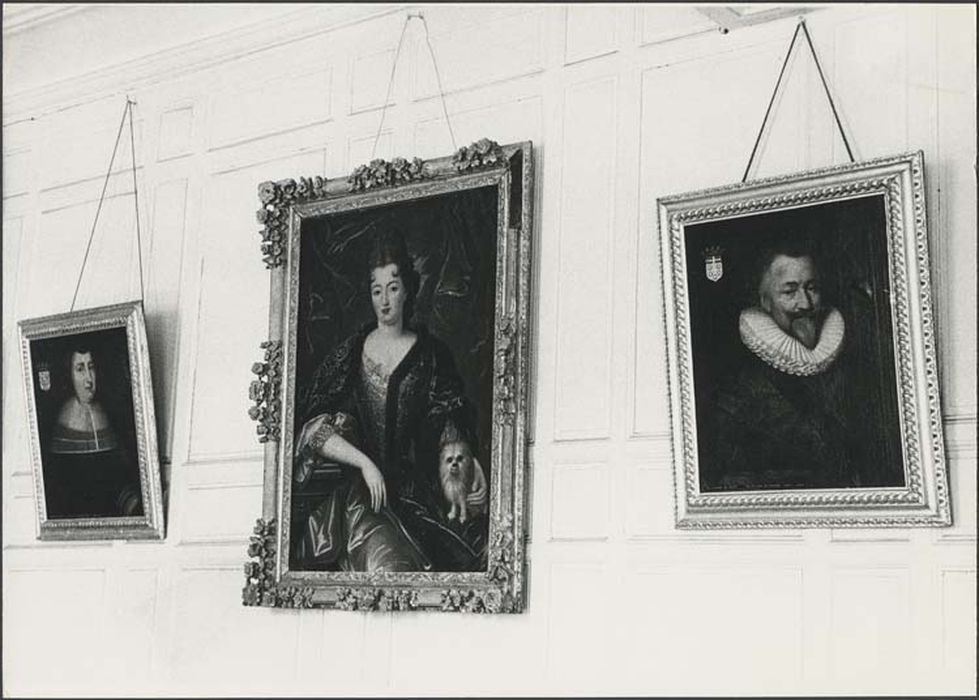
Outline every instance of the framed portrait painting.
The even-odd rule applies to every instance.
[[[251,388],[252,414],[265,447],[265,505],[252,537],[243,595],[245,605],[395,610],[428,609],[518,613],[523,607],[530,286],[532,151],[530,143],[501,146],[485,139],[442,159],[373,161],[346,178],[288,180],[260,185],[263,254],[272,276],[270,337]]]
[[[164,519],[151,377],[142,303],[137,301],[20,321],[19,328],[29,421],[39,538],[43,540],[163,539]]]
[[[951,520],[939,398],[930,284],[922,154],[916,153],[664,198],[658,202],[669,358],[677,523],[682,528],[757,527],[946,526]]]

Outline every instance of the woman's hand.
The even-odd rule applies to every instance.
[[[373,462],[368,459],[361,466],[361,472],[371,497],[371,505],[375,513],[378,512],[382,507],[387,505],[386,492],[386,488],[383,476],[381,472]]]
[[[488,489],[484,473],[480,464],[477,458],[473,457],[474,468],[473,473],[473,482],[471,490],[466,498],[467,505],[477,506],[481,506],[485,505],[488,499]]]

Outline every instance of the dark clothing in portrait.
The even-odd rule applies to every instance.
[[[872,474],[873,440],[862,430],[860,396],[853,373],[849,371],[845,346],[842,351],[824,359],[823,366],[806,374],[793,368],[792,359],[774,352],[767,354],[769,362],[746,348],[738,370],[718,388],[707,420],[702,423],[699,439],[702,446],[701,481],[703,491],[838,488],[866,485],[867,475]]]
[[[85,454],[49,454],[44,466],[45,496],[48,518],[56,518],[143,516],[141,503],[131,513],[123,510],[130,497],[139,498],[139,484],[132,479],[133,467],[123,451],[119,448],[110,450]]]
[[[753,355],[748,355],[736,377],[719,391],[716,399],[714,424],[704,437],[713,447],[701,468],[705,479],[715,490],[758,489],[821,488],[853,486],[855,451],[848,424],[843,373],[838,363],[822,374],[811,376],[793,376],[772,367]]]
[[[88,412],[73,399],[66,404],[53,428],[49,445],[43,460],[46,510],[49,518],[114,517],[127,515],[138,516],[143,515],[139,484],[139,476],[129,451],[125,449],[100,407]]]
[[[343,477],[307,518],[298,541],[293,542],[293,562],[298,568],[361,571],[466,571],[485,567],[485,522],[475,518],[462,526],[448,521],[438,478],[438,451],[440,435],[449,424],[475,448],[474,416],[448,346],[422,328],[416,329],[418,339],[391,374],[385,376],[362,351],[372,324],[347,339],[318,367],[307,390],[297,397],[297,425],[308,425],[311,420],[323,421],[328,432],[336,432],[367,455],[383,474],[388,504],[375,514],[360,469],[343,467]],[[309,451],[297,441],[295,496],[302,491],[302,480],[310,459]]]

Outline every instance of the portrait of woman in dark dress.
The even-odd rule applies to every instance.
[[[376,235],[368,259],[369,278],[363,288],[370,296],[375,319],[342,341],[318,363],[309,383],[297,393],[293,480],[300,488],[318,462],[328,461],[342,465],[344,475],[310,513],[293,545],[292,559],[300,569],[375,572],[418,571],[469,571],[485,567],[485,508],[488,490],[484,468],[475,457],[466,501],[474,515],[467,524],[448,518],[449,508],[439,480],[439,452],[448,443],[465,445],[469,455],[476,455],[476,417],[449,347],[411,317],[420,280],[402,236],[388,230]]]
[[[127,432],[102,400],[104,379],[96,344],[86,343],[83,335],[65,349],[62,364],[62,381],[68,395],[54,413],[42,459],[47,513],[49,518],[110,517],[143,515],[137,457],[127,439]]]

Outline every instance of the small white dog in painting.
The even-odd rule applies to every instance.
[[[474,477],[474,462],[472,453],[467,443],[460,441],[451,441],[443,443],[440,451],[439,464],[439,473],[444,496],[450,507],[447,516],[449,520],[458,519],[460,523],[465,523],[469,516],[469,506],[466,499],[472,488]]]

